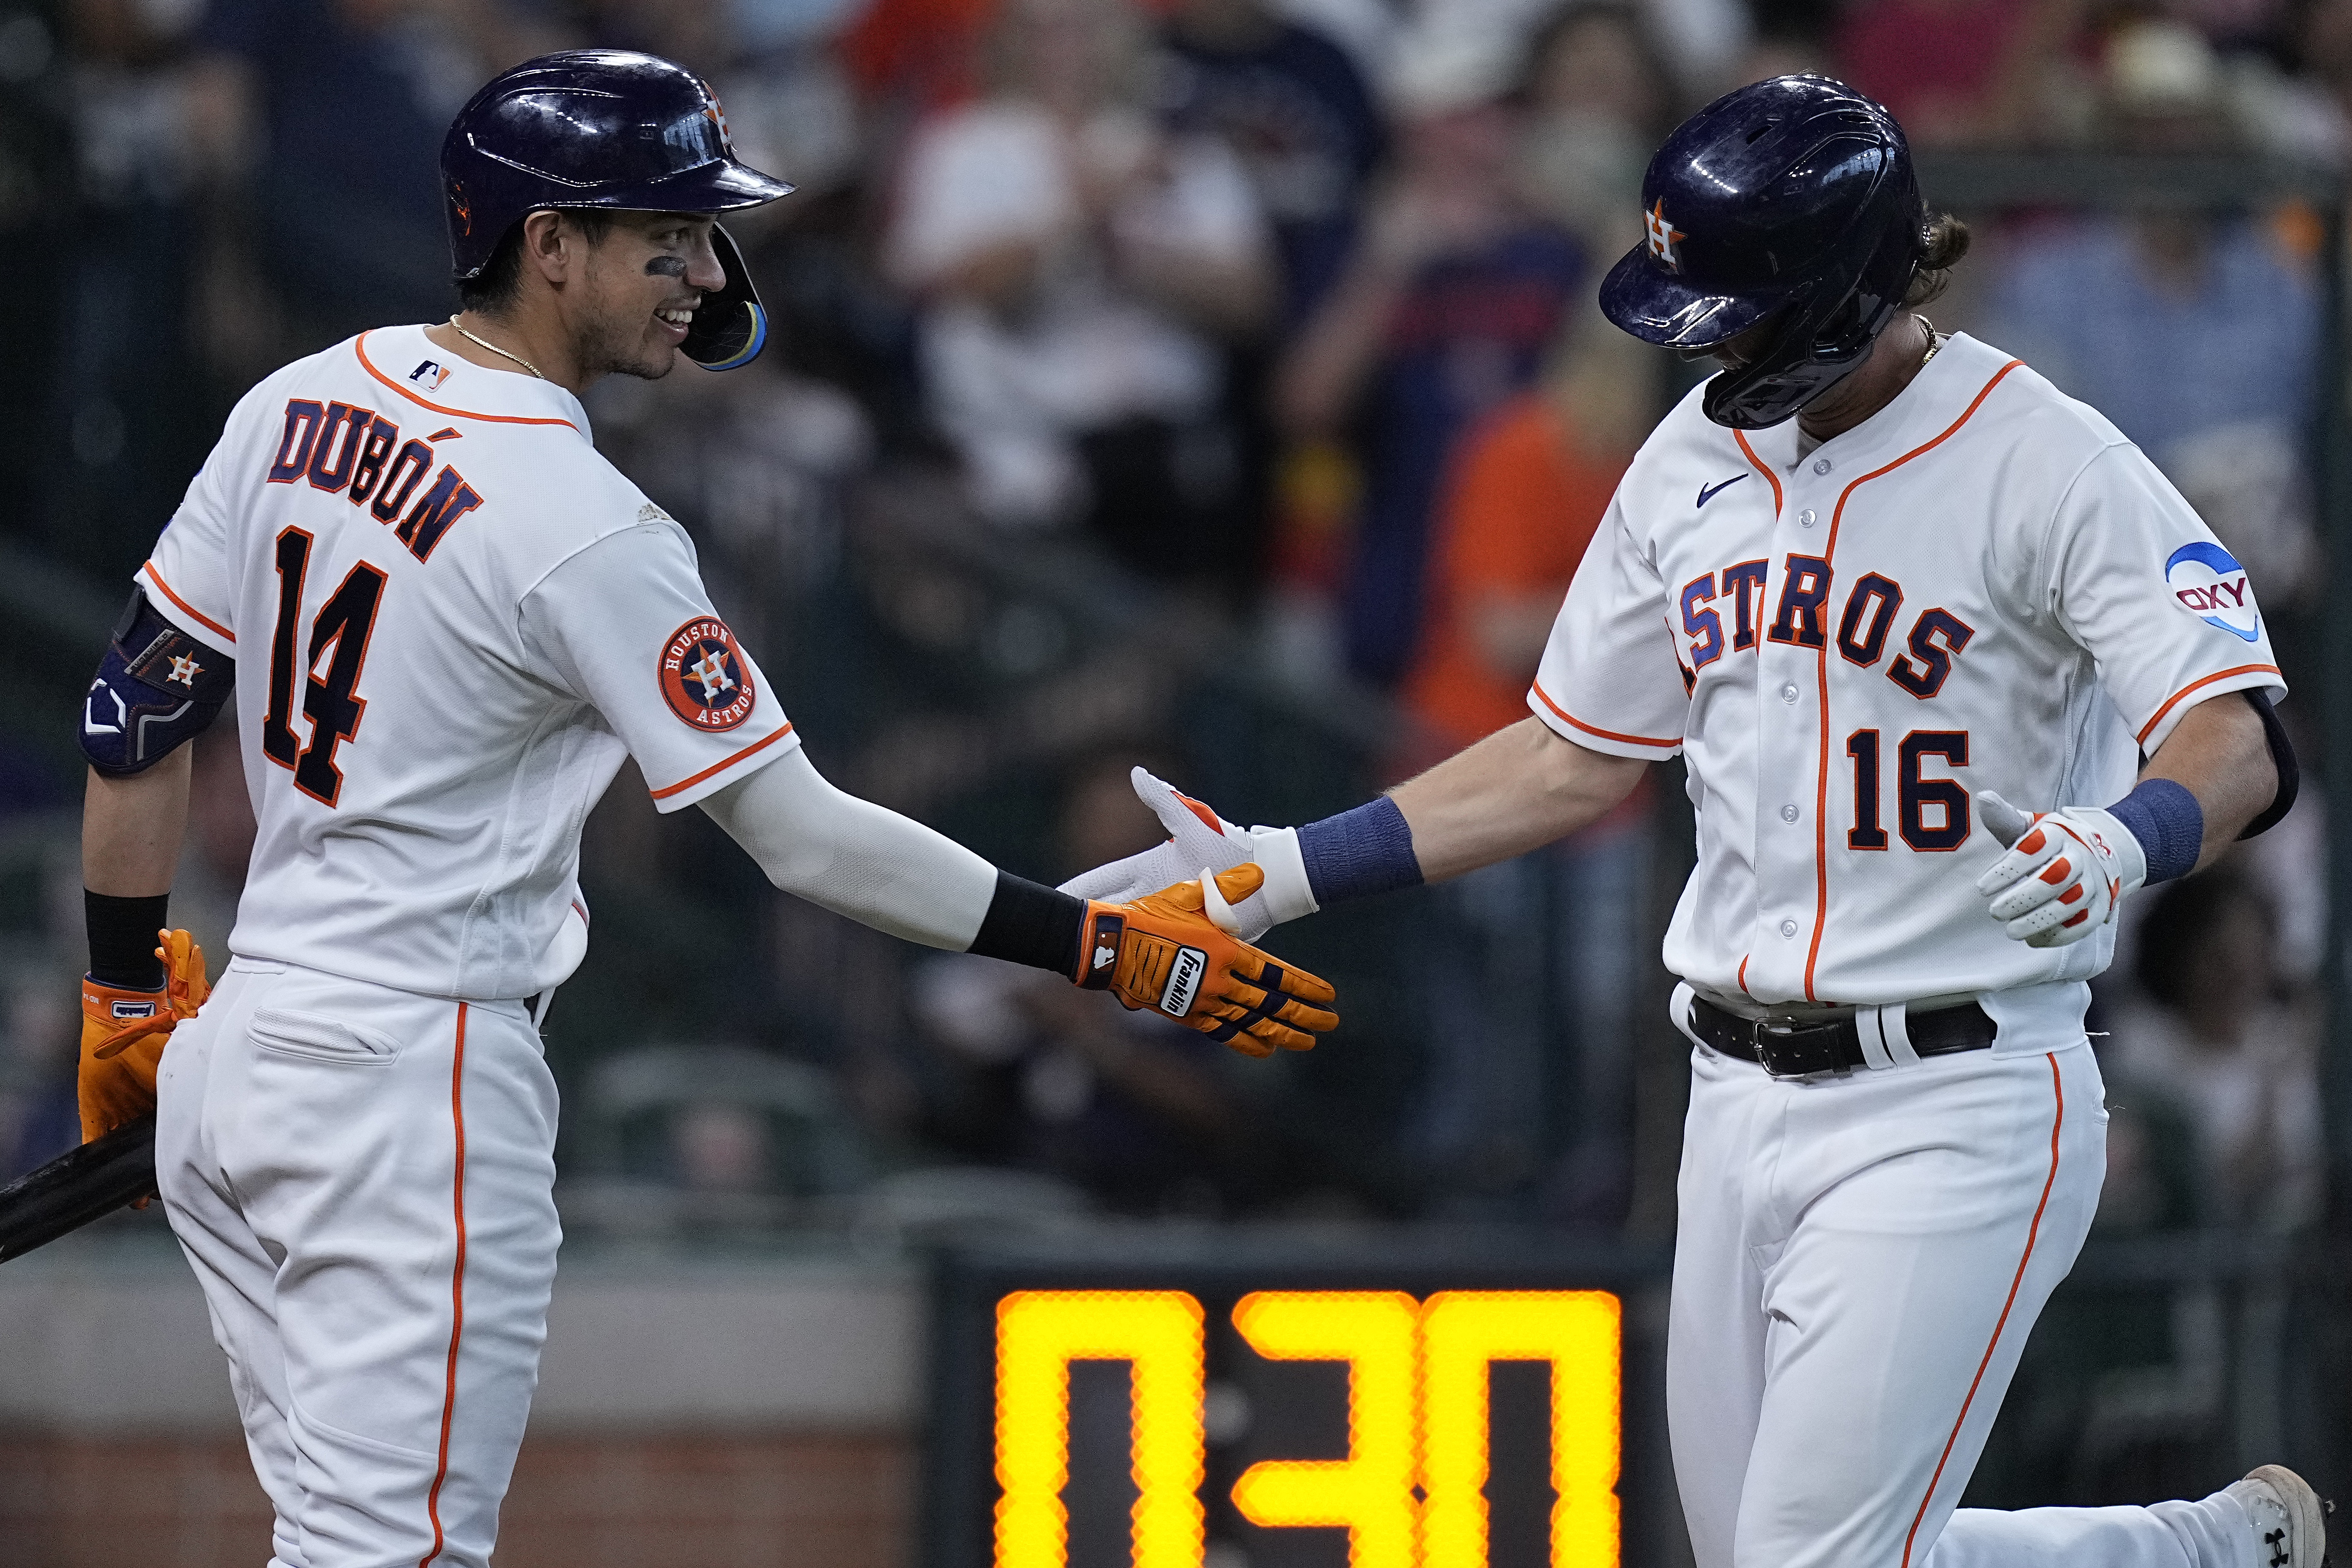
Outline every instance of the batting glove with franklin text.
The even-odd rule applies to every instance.
[[[1978,795],[1979,816],[1994,837],[2009,848],[1976,882],[1977,890],[1989,900],[1989,912],[2012,938],[2040,948],[2070,945],[2110,921],[2122,900],[2143,885],[2147,870],[2146,854],[2136,836],[2110,812],[2099,807],[2068,806],[2055,812],[2028,815],[1988,790]]]
[[[1265,875],[1258,890],[1233,904],[1238,936],[1255,942],[1272,926],[1318,911],[1293,827],[1243,827],[1224,820],[1213,810],[1138,766],[1131,771],[1131,783],[1140,801],[1155,814],[1171,837],[1158,846],[1085,872],[1060,886],[1061,890],[1080,898],[1117,901],[1142,897],[1207,870],[1220,872],[1246,864],[1257,865]]]
[[[1129,1009],[1151,1009],[1249,1056],[1266,1057],[1276,1049],[1307,1050],[1314,1045],[1313,1036],[1336,1028],[1338,1016],[1327,1006],[1337,995],[1332,985],[1314,974],[1282,963],[1236,937],[1234,904],[1256,891],[1263,875],[1255,866],[1240,866],[1217,875],[1202,869],[1196,878],[1126,902],[1088,901],[1076,982],[1082,988],[1108,990]]]

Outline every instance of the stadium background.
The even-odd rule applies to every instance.
[[[2305,795],[2284,827],[2192,881],[2140,900],[2094,1020],[2113,1110],[2108,1186],[2089,1252],[2039,1327],[1970,1499],[2005,1506],[2197,1495],[2272,1458],[2352,1495],[2351,1103],[2332,784],[2352,767],[2352,646],[2328,605],[2352,522],[2345,424],[2342,207],[2352,168],[2352,0],[0,0],[0,1174],[30,1168],[72,1139],[78,696],[134,568],[240,392],[272,367],[375,323],[438,320],[453,307],[432,166],[443,125],[478,81],[520,58],[581,43],[653,48],[710,77],[743,154],[803,191],[734,225],[779,330],[757,366],[593,391],[598,444],[695,534],[711,588],[832,777],[1045,880],[1150,840],[1123,775],[1139,761],[1244,821],[1291,822],[1342,807],[1513,716],[1558,596],[1625,458],[1692,372],[1595,325],[1598,274],[1635,237],[1639,169],[1664,130],[1718,90],[1788,68],[1826,69],[1887,100],[1916,138],[1929,198],[1969,217],[1978,241],[1936,323],[1987,336],[2105,410],[2162,465],[2254,574],[2289,673]],[[957,1563],[985,1559],[992,1301],[1051,1284],[1192,1290],[1210,1308],[1210,1568],[1343,1563],[1342,1531],[1250,1526],[1223,1495],[1253,1459],[1346,1452],[1339,1368],[1265,1363],[1220,1325],[1244,1290],[1598,1286],[1625,1299],[1626,1520],[1644,1560],[1684,1553],[1656,1427],[1655,1355],[1684,1077],[1655,946],[1690,851],[1680,780],[1664,767],[1620,815],[1551,852],[1282,931],[1277,946],[1340,984],[1347,1025],[1313,1055],[1253,1063],[985,963],[910,950],[776,895],[698,812],[657,817],[626,769],[587,829],[591,955],[551,1011],[567,1243],[543,1393],[509,1505],[502,1563]],[[0,1559],[13,1565],[251,1563],[263,1515],[194,1287],[156,1214],[125,1215],[0,1274]],[[220,963],[250,827],[226,731],[200,742],[195,827],[173,907]],[[1506,1362],[1495,1373],[1494,1562],[1544,1562],[1544,1370]],[[1125,1381],[1074,1384],[1073,1562],[1125,1562]]]

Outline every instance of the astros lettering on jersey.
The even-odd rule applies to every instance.
[[[660,810],[688,806],[799,742],[772,691],[707,599],[686,532],[596,453],[580,401],[555,384],[455,362],[414,326],[374,331],[285,367],[247,393],[139,576],[189,635],[268,678],[238,680],[238,724],[262,742],[244,758],[259,830],[231,945],[240,956],[275,960],[425,994],[483,1000],[530,996],[561,983],[582,951],[558,935],[575,900],[579,827],[626,754],[638,760]]]
[[[1743,433],[1707,422],[1696,390],[1662,422],[1628,470],[1556,620],[1528,703],[1544,723],[1585,748],[1633,758],[1685,757],[1696,814],[1699,857],[1666,935],[1665,964],[1701,990],[1733,1002],[1884,1004],[2095,975],[2113,955],[2113,929],[2068,948],[2035,949],[2006,938],[1952,857],[1989,863],[2001,851],[1974,822],[1973,795],[1987,788],[2021,803],[2107,802],[2121,796],[2189,705],[2231,689],[2284,688],[2246,574],[2156,468],[2103,416],[1990,346],[1956,334],[1884,414],[1818,453],[1800,454],[1798,421]]]

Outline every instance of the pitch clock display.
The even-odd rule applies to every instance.
[[[1209,1480],[1208,1453],[1218,1405],[1209,1374],[1212,1317],[1197,1296],[1181,1289],[1015,1289],[995,1301],[992,1560],[997,1568],[1070,1568],[1110,1547],[1136,1568],[1211,1568],[1250,1559],[1209,1539],[1211,1509],[1236,1513],[1267,1543],[1290,1531],[1325,1531],[1327,1559],[1342,1531],[1347,1568],[1485,1568],[1494,1561],[1489,1500],[1498,1437],[1489,1397],[1499,1368],[1525,1363],[1549,1374],[1549,1420],[1515,1439],[1548,1449],[1548,1562],[1551,1568],[1613,1568],[1619,1560],[1623,1330],[1620,1297],[1606,1290],[1259,1290],[1241,1296],[1229,1311],[1230,1329],[1254,1356],[1270,1363],[1321,1363],[1335,1373],[1345,1415],[1345,1452],[1255,1458],[1228,1486]],[[1098,1471],[1121,1458],[1133,1484],[1123,1542],[1097,1531],[1088,1550],[1073,1552],[1071,1506],[1074,1448]],[[1073,1419],[1073,1376],[1124,1372],[1124,1433],[1098,1416],[1082,1438]]]

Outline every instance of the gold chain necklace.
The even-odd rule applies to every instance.
[[[457,315],[453,314],[447,322],[464,337],[484,349],[509,359],[520,365],[536,378],[543,380],[549,379],[530,362],[484,339],[467,329],[461,324]]]
[[[1937,355],[1945,341],[1933,326],[1932,322],[1921,313],[1916,316],[1926,329],[1928,340],[1928,345],[1919,363],[1922,368]]]

